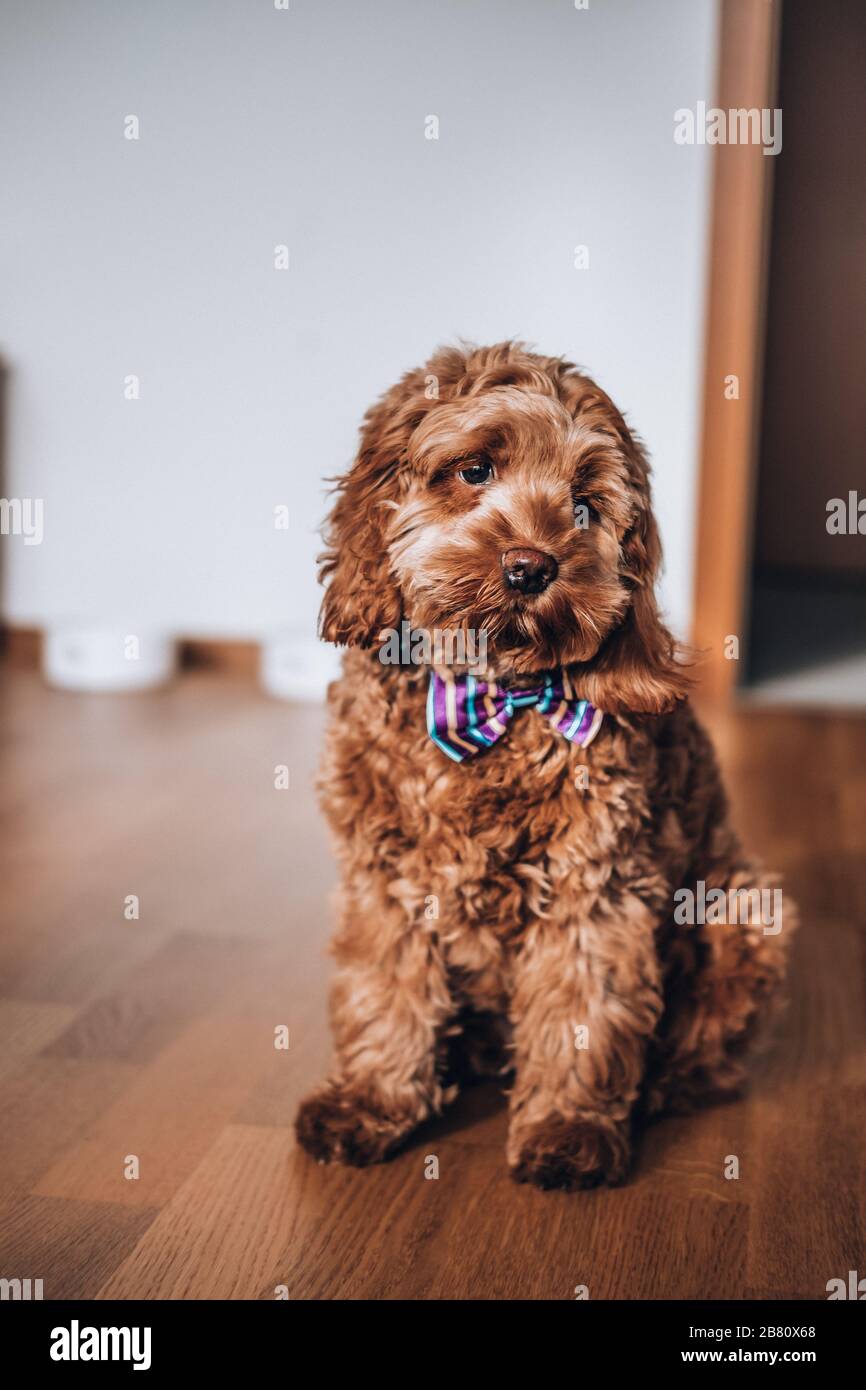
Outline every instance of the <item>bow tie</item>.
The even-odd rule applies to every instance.
[[[540,685],[517,689],[506,689],[494,682],[481,680],[471,675],[459,676],[447,669],[431,672],[427,703],[427,727],[431,739],[451,759],[461,762],[494,744],[505,732],[517,709],[533,706],[567,739],[581,746],[587,746],[596,735],[603,719],[602,712],[576,695],[566,669],[559,670]]]

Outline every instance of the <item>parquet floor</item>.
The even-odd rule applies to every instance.
[[[311,787],[323,719],[321,709],[271,702],[240,678],[193,672],[167,693],[119,698],[51,693],[31,671],[6,670],[0,697],[3,808],[0,957],[0,1277],[43,1278],[45,1298],[272,1298],[283,1285],[291,1298],[568,1298],[584,1283],[593,1298],[825,1297],[826,1280],[866,1268],[866,1022],[864,964],[866,877],[866,720],[747,711],[711,719],[741,828],[800,901],[804,925],[794,948],[792,1004],[746,1100],[690,1118],[664,1121],[647,1133],[633,1179],[623,1189],[574,1195],[542,1193],[513,1185],[504,1166],[505,1113],[495,1086],[472,1091],[391,1164],[363,1172],[318,1167],[295,1149],[290,1124],[296,1100],[327,1063],[325,999],[332,862]],[[424,1157],[439,1156],[439,1181],[424,1179]],[[740,1160],[739,1180],[724,1179],[725,1157]],[[273,786],[278,764],[290,768],[289,789]],[[280,1026],[290,1030],[287,1050],[273,1045]],[[138,918],[125,915],[130,895],[138,896]]]

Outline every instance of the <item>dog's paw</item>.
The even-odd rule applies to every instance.
[[[411,1132],[416,1122],[411,1117],[390,1115],[373,1098],[334,1086],[326,1085],[303,1101],[294,1122],[298,1141],[309,1154],[320,1162],[338,1162],[354,1166],[364,1166],[381,1161]]]
[[[617,1185],[625,1179],[629,1168],[630,1150],[628,1138],[621,1127],[605,1117],[585,1115],[569,1118],[553,1115],[512,1137],[509,1148],[511,1175],[518,1182],[531,1183],[543,1189],[577,1190],[602,1184]]]

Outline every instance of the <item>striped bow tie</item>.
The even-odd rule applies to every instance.
[[[431,673],[427,704],[427,727],[431,739],[451,759],[461,762],[494,744],[505,732],[509,722],[519,708],[534,706],[561,735],[581,746],[587,746],[596,735],[603,719],[602,712],[576,695],[567,672],[561,669],[540,685],[518,689],[505,689],[495,682],[481,680],[471,675],[457,676],[446,670]]]

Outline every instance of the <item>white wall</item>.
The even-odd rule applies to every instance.
[[[674,145],[673,111],[713,95],[716,0],[592,0],[586,12],[566,0],[292,0],[288,13],[263,0],[8,0],[2,7],[0,95],[4,133],[1,352],[7,368],[8,420],[4,495],[44,498],[46,536],[39,547],[3,536],[5,617],[19,624],[102,618],[204,635],[255,636],[280,626],[312,631],[318,599],[313,572],[326,476],[342,470],[352,456],[358,420],[372,397],[444,339],[522,337],[583,363],[614,396],[651,447],[667,561],[664,597],[679,630],[689,621],[708,191],[708,150]],[[290,533],[273,529],[273,507],[283,501],[292,509]],[[272,268],[276,243],[290,246],[290,271]],[[141,400],[124,400],[124,377],[141,377]],[[590,270],[572,268],[576,243],[590,247]],[[140,117],[140,141],[123,139],[124,116]],[[424,139],[425,116],[439,116],[440,140]]]

